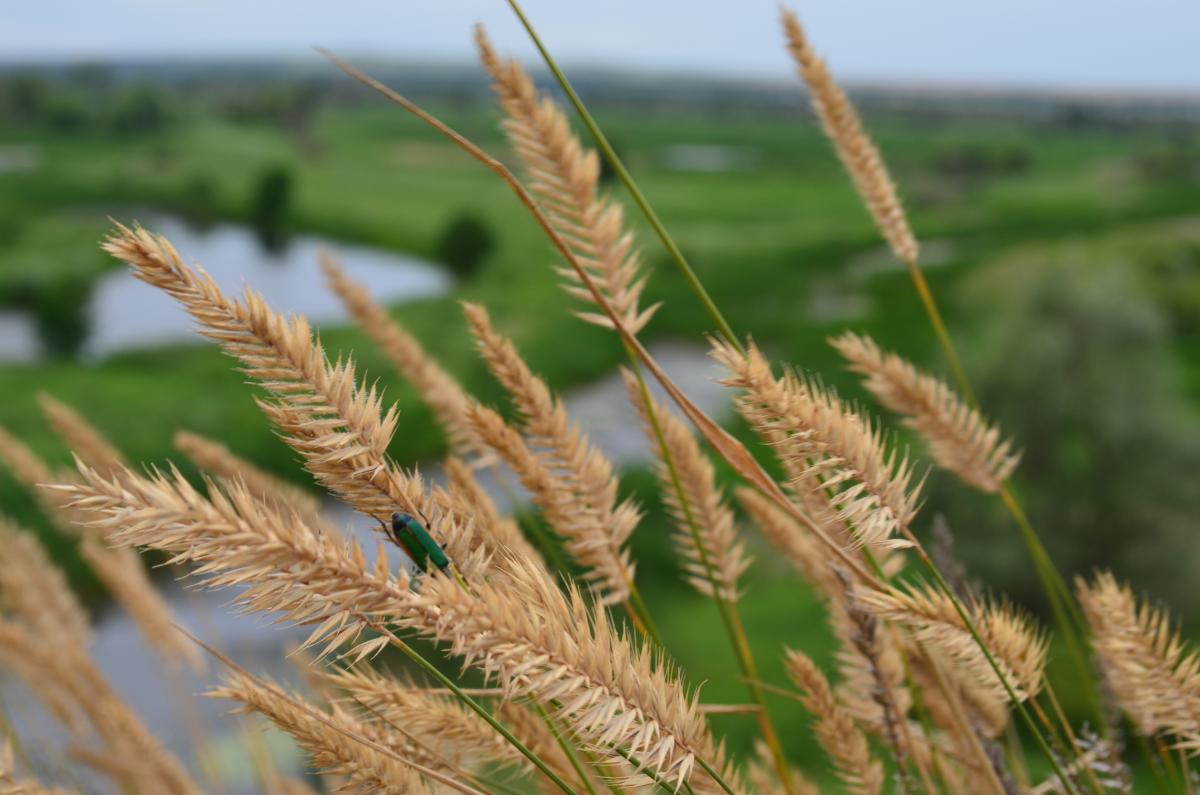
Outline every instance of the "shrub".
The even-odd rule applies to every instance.
[[[158,131],[167,125],[173,117],[173,111],[167,98],[160,89],[147,85],[142,85],[129,88],[121,92],[112,100],[113,106],[110,124],[116,132],[128,134],[144,134]]]
[[[289,220],[293,188],[293,174],[287,166],[275,165],[261,172],[256,180],[251,209],[251,221],[263,245],[270,250],[280,249],[286,242],[289,229]]]
[[[471,278],[477,273],[488,255],[492,252],[495,242],[493,233],[487,224],[472,212],[460,212],[451,219],[444,229],[436,244],[435,249],[437,259],[459,278]]]
[[[965,287],[966,311],[972,319],[971,358],[979,375],[982,400],[1024,446],[1019,478],[1035,516],[1055,531],[1045,539],[1054,559],[1068,572],[1083,572],[1114,559],[1121,561],[1122,573],[1163,595],[1186,585],[1192,563],[1172,549],[1191,531],[1200,496],[1179,474],[1200,468],[1200,425],[1184,399],[1170,349],[1171,325],[1135,262],[1103,253],[1098,247],[1068,244],[1014,255],[979,272]],[[1018,563],[1002,569],[982,558],[977,561],[992,582],[1027,597],[1037,586],[1028,567]]]
[[[89,279],[61,278],[38,286],[30,304],[39,338],[47,355],[56,358],[71,358],[77,354],[85,341],[89,330],[88,301],[91,286]]]

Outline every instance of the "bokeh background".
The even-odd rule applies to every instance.
[[[404,410],[392,453],[402,463],[433,467],[444,448],[428,413],[327,294],[315,253],[328,248],[481,399],[501,399],[470,347],[457,301],[481,300],[624,471],[623,484],[650,512],[633,541],[644,592],[670,643],[715,701],[739,691],[709,604],[680,584],[640,436],[631,427],[614,371],[623,354],[614,336],[578,322],[553,277],[554,254],[534,224],[495,177],[324,61],[310,45],[333,48],[434,111],[501,158],[508,159],[487,81],[472,60],[471,24],[484,21],[501,51],[521,57],[550,90],[531,48],[502,2],[253,4],[247,2],[61,1],[5,6],[0,24],[0,423],[58,465],[70,461],[41,417],[35,397],[43,391],[78,408],[137,462],[179,460],[171,441],[178,428],[206,434],[281,477],[307,483],[291,452],[273,436],[229,361],[194,335],[186,318],[96,248],[112,218],[162,231],[231,290],[250,284],[278,308],[308,313],[331,351],[351,352]],[[1193,54],[1199,7],[1185,2],[952,4],[820,1],[796,9],[858,104],[894,172],[924,248],[924,265],[986,408],[1025,450],[1015,483],[1053,557],[1068,575],[1107,565],[1194,622],[1197,608],[1200,351],[1200,58]],[[850,327],[940,373],[944,366],[905,273],[884,249],[814,120],[782,46],[774,3],[612,2],[587,6],[530,0],[528,11],[734,327],[775,356],[866,401],[824,340]],[[929,477],[921,529],[943,516],[972,575],[1039,611],[1037,581],[1006,513],[936,472]],[[707,319],[634,211],[649,279],[647,299],[665,303],[644,336],[672,371],[740,434],[704,356]],[[771,674],[782,644],[829,649],[818,610],[751,534],[758,561],[747,581],[746,623]],[[118,667],[133,665],[129,634],[83,565],[6,473],[0,471],[1,510],[39,531],[102,619],[101,643]],[[223,627],[226,642],[270,650],[290,638],[260,624]],[[736,717],[728,719],[733,745],[743,742]]]

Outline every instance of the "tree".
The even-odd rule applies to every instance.
[[[284,165],[275,165],[264,170],[258,176],[254,193],[251,211],[251,219],[262,244],[270,250],[279,250],[287,241],[293,186],[293,177],[291,171]]]
[[[1183,576],[1196,564],[1178,551],[1189,548],[1200,498],[1189,475],[1200,467],[1200,420],[1184,398],[1173,357],[1172,330],[1164,307],[1155,299],[1140,259],[1113,246],[1065,244],[1023,252],[986,266],[968,281],[964,295],[970,323],[968,361],[975,373],[982,404],[1024,451],[1015,480],[1053,558],[1068,576],[1119,560],[1122,575],[1165,596],[1186,596],[1175,589],[1190,588],[1189,601],[1194,604],[1197,586]],[[1007,544],[986,544],[978,564],[995,586],[1029,595],[1037,590],[1028,565],[1017,557],[1002,561],[994,550]],[[973,537],[983,540],[1012,528],[974,526]],[[950,512],[952,517],[980,516],[979,503]]]
[[[483,261],[494,248],[494,236],[490,229],[480,218],[469,212],[460,212],[447,224],[436,245],[436,257],[457,276],[461,278],[468,278],[477,273]]]
[[[118,132],[129,134],[142,134],[159,130],[168,124],[173,114],[167,99],[159,89],[148,85],[131,87],[115,97],[111,123],[114,129]]]

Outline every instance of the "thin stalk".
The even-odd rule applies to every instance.
[[[1074,734],[1067,725],[1068,738],[1064,738],[1061,732],[1060,727],[1054,724],[1035,698],[1030,697],[1029,701],[1030,707],[1034,714],[1046,729],[1052,746],[1056,748],[1062,758],[1066,758],[1071,755],[1070,748],[1074,748]]]
[[[992,653],[983,640],[969,615],[940,571],[913,535],[906,531],[909,538],[914,544],[913,548],[924,565],[934,578],[938,586],[948,597],[966,628],[997,677],[1022,721],[1031,732],[1040,749],[1050,762],[1053,771],[1063,784],[1065,791],[1069,793],[1075,791],[1071,781],[1058,762],[1057,756],[1051,748],[1024,704],[1018,699],[1016,693]]]
[[[649,631],[638,611],[628,599],[621,602],[623,609],[637,633],[645,637],[649,638]]]
[[[1046,695],[1057,718],[1065,730],[1071,748],[1076,750],[1076,755],[1082,757],[1076,735],[1068,720],[1052,687],[1047,684],[1045,691]],[[1089,777],[1097,791],[1103,795],[1104,790],[1097,778],[1094,771],[1090,765],[1086,765]]]
[[[758,708],[755,716],[764,739],[771,752],[781,786],[788,793],[793,793],[792,778],[782,745],[768,708],[764,694],[754,683],[759,680],[759,672],[749,644],[740,613],[734,604],[725,600],[720,600],[728,616],[727,627],[731,634],[731,638],[740,669],[747,678],[747,687],[750,697]]]
[[[937,661],[926,653],[926,657],[930,662],[930,668],[952,711],[961,731],[968,739],[971,748],[979,757],[978,767],[982,769],[984,776],[998,795],[1005,795],[1005,788],[985,749],[977,731],[973,728],[962,703],[960,693],[951,686]]]
[[[545,708],[540,704],[532,702],[536,710],[549,729],[554,738],[569,761],[584,786],[590,795],[597,795],[597,794],[573,747],[566,739],[560,731],[556,723]]]
[[[1135,742],[1144,761],[1152,776],[1158,795],[1169,795],[1168,783],[1164,777],[1164,773],[1159,762],[1154,756],[1144,735],[1134,734]]]
[[[786,792],[791,793],[791,777],[781,742],[770,715],[763,692],[757,683],[759,679],[757,667],[736,605],[721,597],[719,584],[690,502],[686,496],[677,465],[669,449],[638,360],[634,352],[626,345],[626,349],[650,425],[656,438],[674,490],[703,567],[716,604],[752,701],[759,707],[756,717],[763,738],[771,752],[779,779]]]
[[[1076,736],[1066,719],[1051,689],[1047,686],[1046,692],[1052,707],[1066,734],[1065,743],[1066,750],[1063,754],[1063,759],[1073,755],[1077,761],[1078,767],[1086,773],[1091,787],[1098,795],[1104,795],[1105,790],[1098,780],[1092,767],[1076,740]],[[1057,738],[1057,731],[1038,703],[1036,699],[1031,698],[1029,703],[1040,720],[1054,732],[1053,736]]]
[[[627,583],[629,588],[629,600],[625,603],[628,611],[630,603],[640,617],[642,634],[649,638],[661,649],[665,651],[666,647],[643,599],[635,584],[630,579]]]
[[[546,776],[561,790],[569,795],[578,795],[578,793],[485,708],[461,689],[453,680],[448,677],[422,655],[391,631],[364,617],[360,616],[365,623],[388,637],[390,642],[410,659],[458,698],[462,703],[477,714]]]
[[[662,779],[657,773],[648,770],[638,758],[626,750],[610,746],[610,750],[631,764],[636,771],[652,779],[657,786],[674,795],[678,792],[679,787],[673,787]],[[689,783],[685,780],[681,784],[683,791],[689,795],[696,795]]]
[[[626,795],[625,791],[616,782],[613,777],[605,774],[601,769],[603,762],[597,758],[596,754],[585,749],[580,749],[582,753],[586,758],[590,767],[597,771],[598,776],[612,795]]]
[[[1054,587],[1058,592],[1080,631],[1085,631],[1087,627],[1086,620],[1074,600],[1074,596],[1058,571],[1007,481],[1001,484],[999,496],[1015,520],[1036,565],[1042,566],[1046,577],[1050,579]]]
[[[1188,760],[1186,752],[1183,748],[1179,748],[1178,753],[1181,769],[1181,773],[1183,777],[1187,795],[1195,795],[1195,793]]]
[[[978,407],[978,402],[935,300],[917,260],[915,258],[904,261],[924,310],[943,350],[960,391],[969,404],[974,407]]]
[[[697,756],[696,759],[697,763],[721,788],[727,795],[737,795],[729,786],[712,766],[705,760]]]
[[[1161,759],[1163,767],[1173,787],[1180,788],[1180,782],[1178,781],[1173,758],[1162,737],[1157,736],[1153,738],[1154,748]]]
[[[393,730],[431,759],[435,760],[446,769],[454,773],[472,784],[488,787],[495,791],[512,795],[521,795],[517,791],[503,783],[495,781],[487,776],[471,773],[463,769],[432,748],[419,738],[355,695],[350,695],[351,699],[362,709],[370,714]]]
[[[517,0],[506,0],[541,55],[550,71],[593,138],[595,143],[643,214],[691,289],[708,313],[723,339],[744,355],[745,350],[721,312],[691,267],[686,258],[661,221],[595,120],[590,113],[524,13]]]
[[[1059,631],[1067,647],[1068,655],[1077,674],[1088,686],[1084,687],[1089,708],[1099,725],[1105,724],[1104,709],[1099,697],[1095,674],[1081,645],[1081,635],[1086,629],[1086,622],[1067,587],[1007,484],[1001,486],[1000,496],[1014,518],[1033,561],[1047,597]]]
[[[1043,544],[1009,485],[1005,482],[1000,485],[999,497],[1018,526],[1022,538],[1032,559],[1042,586],[1051,604],[1057,626],[1067,644],[1072,661],[1082,681],[1088,684],[1089,706],[1095,711],[1097,719],[1103,721],[1103,710],[1095,694],[1096,686],[1093,674],[1081,650],[1079,635],[1063,613],[1057,597],[1061,595],[1068,611],[1078,624],[1080,632],[1086,631],[1086,626],[1060,573],[1047,553]],[[930,287],[916,259],[912,258],[904,261],[925,313],[942,349],[960,393],[971,407],[978,409],[979,404]]]
[[[911,790],[910,782],[901,761],[905,756],[917,771],[923,785],[930,795],[936,795],[936,791],[928,770],[919,762],[912,751],[914,744],[908,721],[904,715],[899,713],[894,697],[888,684],[881,676],[875,676],[877,685],[891,704],[892,709],[896,710],[895,720],[902,735],[902,740],[906,747],[904,757],[897,746],[890,749],[897,764],[902,787],[906,793]],[[901,644],[897,643],[896,650],[900,658],[906,679],[912,691],[913,707],[927,736],[933,737],[932,727],[922,709],[919,689],[913,685],[911,668],[908,655]],[[881,582],[889,582],[888,578],[877,558],[868,547],[862,547],[862,555]],[[891,733],[885,729],[884,734],[889,746],[898,745],[891,739]],[[883,631],[893,630],[898,632],[897,628],[884,626]],[[886,713],[883,719],[886,727],[887,718]],[[886,709],[882,703],[880,709]],[[936,756],[933,761],[937,765]]]

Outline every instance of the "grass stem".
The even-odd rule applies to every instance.
[[[792,793],[791,778],[785,754],[772,720],[759,681],[758,670],[736,605],[722,597],[720,585],[692,507],[684,489],[678,467],[670,450],[636,354],[627,345],[627,352],[649,423],[654,433],[674,491],[704,570],[715,603],[720,614],[751,699],[759,708],[756,716],[763,739],[771,753],[778,777],[786,792]]]
[[[387,636],[393,645],[448,690],[466,706],[478,715],[558,787],[561,791],[570,795],[579,795],[575,790],[477,701],[467,694],[451,679],[402,639],[386,628],[365,617],[361,617],[364,622]]]
[[[914,550],[939,587],[951,602],[967,630],[998,678],[1010,701],[1026,727],[1032,734],[1039,748],[1049,761],[1055,775],[1061,782],[1066,793],[1076,792],[1073,782],[1060,765],[1057,757],[1038,727],[1032,716],[1018,697],[1011,684],[992,653],[983,640],[968,613],[940,571],[917,540],[909,534],[910,540],[914,541]]]
[[[588,110],[524,13],[517,0],[506,0],[541,55],[545,63],[592,137],[597,147],[646,219],[695,295],[704,307],[723,339],[744,354],[743,346],[676,243],[665,227],[599,126]]]
[[[572,745],[566,738],[548,711],[540,704],[534,703],[534,707],[546,725],[572,766],[589,795],[597,795],[597,794]]]
[[[1086,631],[1086,626],[1070,592],[1011,488],[1007,482],[1002,484],[998,495],[1017,525],[1054,615],[1057,627],[1067,645],[1069,654],[1081,682],[1087,683],[1089,705],[1098,720],[1103,724],[1103,710],[1098,699],[1095,678],[1082,650],[1080,634]],[[979,404],[930,287],[916,259],[906,260],[905,264],[927,318],[942,349],[960,393],[971,407],[978,409]],[[1075,627],[1068,618],[1067,612],[1076,621]]]

